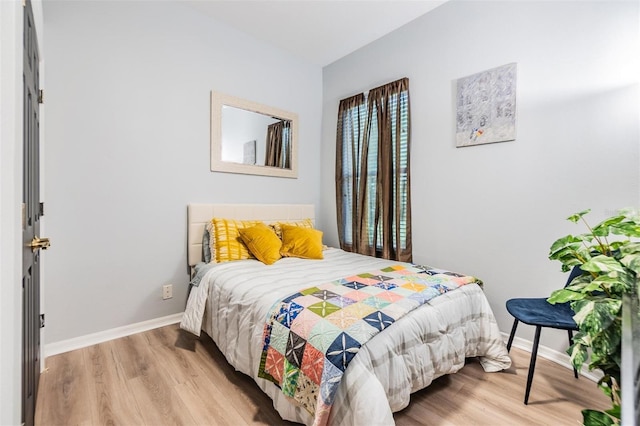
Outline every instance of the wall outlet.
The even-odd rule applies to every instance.
[[[172,285],[170,284],[168,285],[163,285],[162,290],[162,296],[163,300],[169,299],[173,297],[172,292]]]

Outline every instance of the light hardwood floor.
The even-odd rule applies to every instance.
[[[51,357],[46,360],[47,370],[42,374],[36,412],[36,425],[264,425],[293,424],[281,420],[270,401],[249,377],[233,370],[208,336],[204,335],[199,339],[172,325]],[[484,373],[477,360],[471,358],[459,373],[437,379],[427,388],[412,395],[411,405],[394,416],[398,425],[573,425],[581,423],[581,408],[608,408],[607,400],[592,381],[585,378],[575,379],[571,371],[543,358],[538,359],[529,405],[522,404],[530,354],[513,347],[511,354],[514,364],[509,370],[497,373]]]

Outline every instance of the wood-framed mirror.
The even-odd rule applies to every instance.
[[[294,113],[221,93],[212,90],[211,95],[211,171],[292,178],[297,178],[297,146],[298,116]]]

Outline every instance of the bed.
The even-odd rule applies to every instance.
[[[306,424],[394,424],[393,413],[405,408],[410,403],[410,394],[426,387],[436,378],[461,370],[467,357],[477,357],[486,373],[507,369],[511,363],[491,309],[480,285],[472,283],[447,292],[432,299],[398,319],[392,326],[382,330],[363,345],[352,359],[341,378],[329,411],[321,421],[295,401],[284,395],[281,389],[270,381],[260,377],[258,373],[264,362],[265,326],[273,306],[304,287],[316,286],[358,273],[392,267],[411,267],[407,264],[350,253],[334,248],[325,248],[322,260],[311,260],[292,257],[283,258],[272,265],[266,265],[254,259],[208,265],[200,270],[199,284],[191,289],[181,327],[195,334],[204,329],[235,369],[253,378],[257,384],[273,401],[274,406],[283,419]],[[188,260],[191,267],[202,266],[204,226],[214,217],[233,218],[243,220],[260,220],[268,224],[280,221],[314,220],[314,205],[236,205],[190,204],[188,208]]]

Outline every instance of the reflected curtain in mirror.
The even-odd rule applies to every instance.
[[[211,96],[211,170],[217,172],[237,173],[292,178],[297,178],[297,146],[298,118],[297,114],[269,106],[212,91]]]
[[[268,126],[267,130],[265,166],[284,168],[286,169],[290,167],[290,136],[290,123],[287,121],[279,121]]]
[[[371,90],[367,95],[359,94],[341,101],[339,105],[336,150],[336,185],[338,226],[340,245],[344,250],[390,259],[410,262],[412,258],[410,181],[409,158],[410,134],[409,79],[405,78]]]

